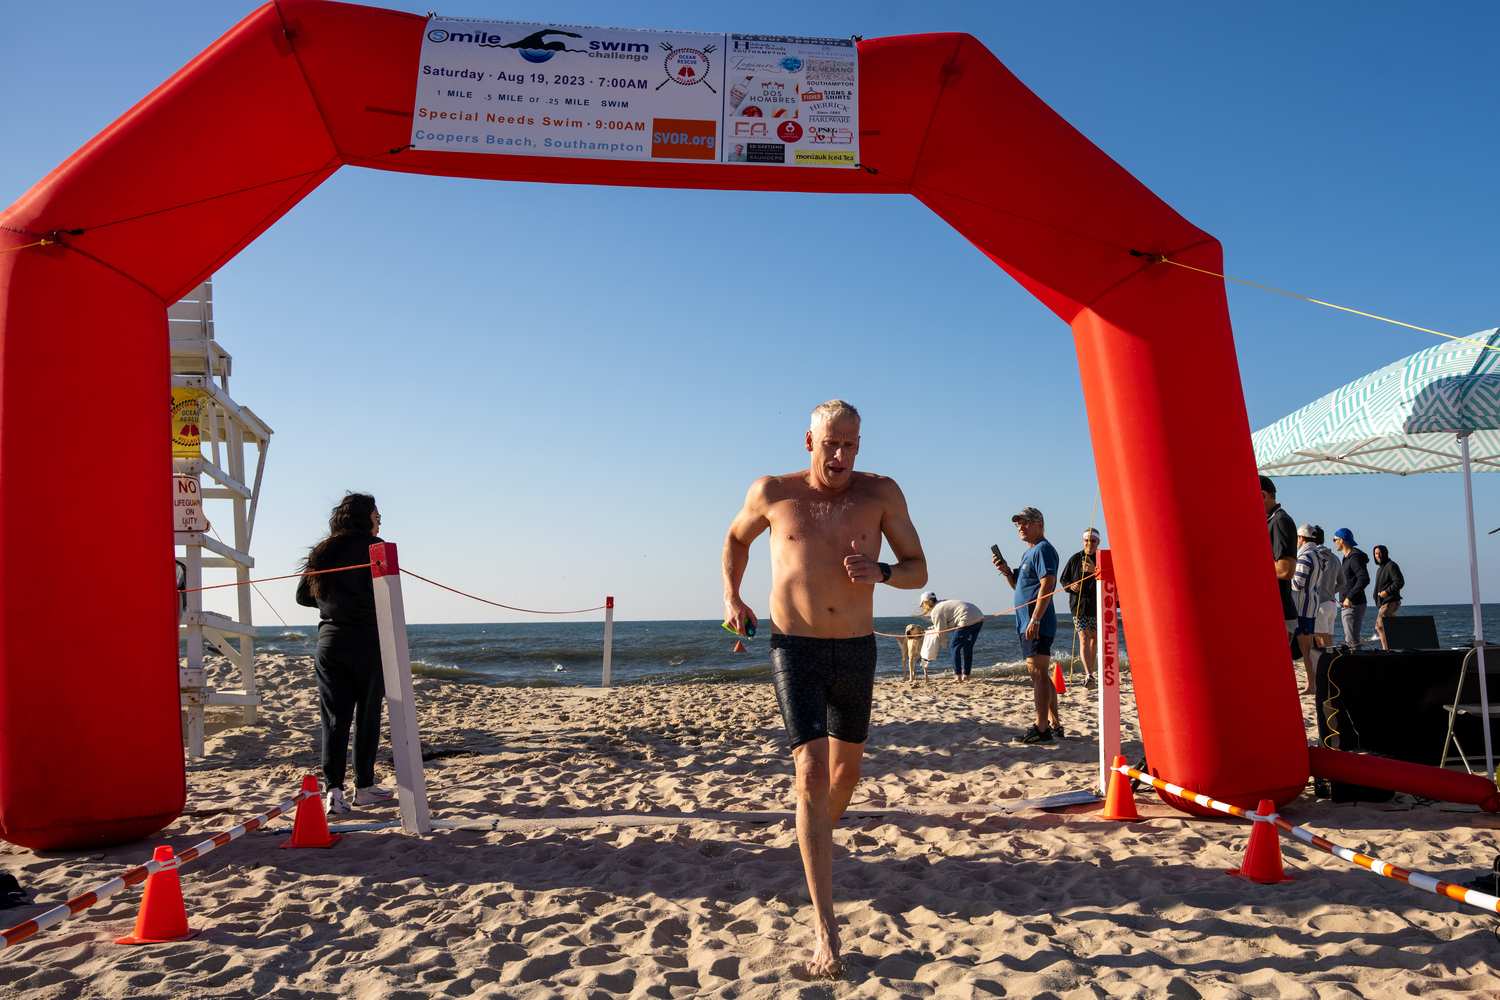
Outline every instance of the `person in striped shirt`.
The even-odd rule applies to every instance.
[[[1316,542],[1317,531],[1313,526],[1304,524],[1298,528],[1298,548],[1291,586],[1297,617],[1296,637],[1302,656],[1306,681],[1302,693],[1314,693],[1314,670],[1312,656],[1316,618],[1319,606],[1323,599],[1318,585],[1326,565]]]

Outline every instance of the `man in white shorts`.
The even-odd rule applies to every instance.
[[[1334,626],[1338,618],[1339,606],[1333,598],[1342,585],[1341,558],[1324,544],[1325,530],[1319,525],[1313,525],[1318,552],[1324,559],[1324,571],[1318,586],[1323,599],[1318,608],[1315,618],[1314,642],[1315,648],[1332,648]]]

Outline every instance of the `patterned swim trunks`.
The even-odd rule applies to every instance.
[[[829,639],[773,634],[770,638],[770,653],[774,687],[792,749],[825,736],[849,743],[864,743],[868,735],[878,648],[874,635],[845,639]]]

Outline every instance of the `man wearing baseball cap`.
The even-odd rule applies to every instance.
[[[1315,689],[1312,653],[1317,613],[1323,598],[1318,586],[1326,564],[1316,542],[1317,530],[1313,525],[1304,524],[1298,528],[1298,549],[1294,573],[1291,583],[1297,617],[1296,637],[1304,664],[1306,684],[1301,693],[1313,693]]]
[[[1368,556],[1357,547],[1351,530],[1346,527],[1334,531],[1334,546],[1342,557],[1343,585],[1341,591],[1341,615],[1345,641],[1353,645],[1361,641],[1361,633],[1368,602],[1365,591],[1370,583],[1368,568]]]
[[[1045,524],[1042,513],[1034,507],[1025,507],[1012,518],[1020,537],[1028,546],[1018,569],[1012,569],[1000,555],[992,556],[992,562],[1015,591],[1017,632],[1034,688],[1036,722],[1020,739],[1025,744],[1046,743],[1065,734],[1059,718],[1057,696],[1050,673],[1050,654],[1057,627],[1056,613],[1052,604],[1060,559],[1054,547],[1044,538]]]

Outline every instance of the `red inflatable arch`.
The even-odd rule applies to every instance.
[[[1278,606],[1223,282],[1130,255],[1132,247],[1219,271],[1221,246],[1170,208],[1031,93],[981,43],[964,34],[929,34],[861,42],[861,170],[617,161],[392,150],[408,143],[424,17],[319,0],[280,0],[259,8],[36,185],[0,216],[0,251],[59,231],[58,243],[0,254],[0,761],[0,837],[33,848],[74,848],[140,837],[172,821],[185,801],[178,714],[173,544],[163,482],[168,460],[166,307],[228,261],[341,166],[505,180],[695,188],[913,194],[1073,327],[1120,590],[1131,612],[1130,649],[1141,727],[1153,772],[1237,804],[1295,798],[1308,780],[1309,756]],[[95,459],[98,480],[115,484],[107,526],[101,528],[96,494],[39,489],[56,470],[56,420],[110,437]],[[102,658],[78,657],[61,644],[82,609],[108,608],[145,637]],[[59,357],[87,357],[101,374],[82,395],[53,385]],[[1228,609],[1246,623],[1232,644],[1204,644],[1200,626]],[[1212,536],[1222,559],[1213,589],[1198,585],[1202,539]],[[241,189],[241,193],[158,214],[146,213]],[[144,584],[120,589],[116,570]]]

